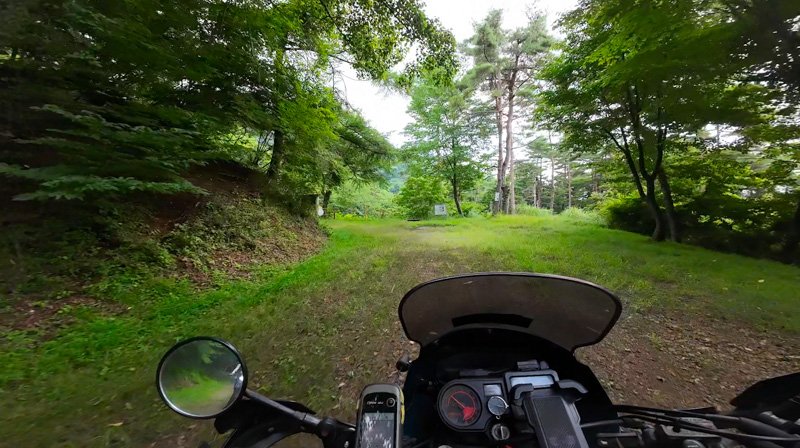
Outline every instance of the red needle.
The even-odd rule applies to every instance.
[[[463,409],[467,408],[466,407],[466,406],[459,402],[455,397],[455,395],[452,395],[451,398],[453,400]]]
[[[471,407],[465,407],[463,410],[463,416],[465,423],[469,421],[474,415],[475,413],[475,409]]]

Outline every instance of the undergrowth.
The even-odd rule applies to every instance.
[[[257,198],[242,194],[219,194],[208,200],[192,200],[181,215],[171,211],[167,219],[153,204],[115,204],[96,210],[77,209],[72,215],[58,214],[35,226],[25,225],[9,226],[0,245],[0,328],[7,330],[42,326],[36,316],[41,308],[43,318],[55,313],[65,314],[60,308],[89,301],[99,314],[106,305],[115,305],[131,288],[167,277],[188,278],[197,283],[217,283],[224,278],[248,276],[251,265],[285,264],[298,261],[317,251],[325,237],[314,221],[294,216]]]

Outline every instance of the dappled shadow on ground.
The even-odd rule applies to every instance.
[[[667,407],[690,407],[713,406],[725,409],[732,398],[757,381],[779,375],[800,371],[800,339],[797,335],[757,330],[739,322],[722,320],[709,316],[689,316],[673,311],[645,315],[635,314],[622,319],[606,339],[598,345],[581,350],[577,356],[596,372],[614,402]]]

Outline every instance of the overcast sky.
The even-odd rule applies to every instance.
[[[391,142],[397,146],[403,145],[404,140],[402,130],[410,120],[406,112],[408,101],[405,96],[395,93],[386,94],[369,82],[355,79],[354,71],[349,71],[343,79],[348,100],[353,106],[357,107],[375,128],[388,137]],[[453,33],[457,41],[461,42],[472,35],[474,23],[483,19],[491,8],[501,8],[504,12],[504,28],[514,28],[524,25],[526,20],[526,8],[533,2],[526,0],[427,0],[425,10],[428,15],[439,19],[441,23]],[[573,8],[577,0],[538,0],[535,6],[548,12],[548,23],[552,29],[553,23],[559,14]]]

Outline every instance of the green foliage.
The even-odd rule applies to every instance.
[[[559,23],[568,37],[542,73],[548,87],[540,94],[537,118],[546,126],[564,134],[560,146],[573,154],[593,154],[604,158],[593,163],[599,172],[615,164],[601,187],[592,169],[593,187],[588,199],[605,195],[610,202],[604,206],[614,226],[644,232],[649,225],[655,239],[662,239],[668,223],[670,237],[750,254],[768,254],[790,260],[800,241],[800,222],[792,217],[800,204],[794,197],[797,176],[788,169],[792,158],[791,141],[798,135],[786,129],[793,127],[795,104],[785,101],[790,80],[766,67],[773,61],[784,68],[791,64],[793,49],[787,48],[786,20],[799,14],[797,8],[779,0],[762,9],[746,1],[726,8],[701,0],[683,0],[667,3],[584,0]],[[774,83],[763,82],[759,75],[782,81]],[[635,206],[629,199],[638,196],[643,205]],[[716,127],[717,138],[709,138],[709,130]],[[755,22],[770,29],[754,30]],[[754,47],[762,48],[758,56],[751,52]]]
[[[474,202],[463,202],[459,205],[461,205],[462,212],[464,217],[473,217],[477,216],[482,208],[482,204]]]
[[[329,214],[334,213],[342,215],[350,215],[373,218],[385,218],[395,216],[397,212],[394,202],[395,195],[375,183],[365,184],[357,184],[353,182],[347,182],[333,192],[328,208]]]
[[[178,225],[161,241],[172,255],[184,261],[191,262],[194,267],[202,271],[206,271],[218,267],[216,257],[220,251],[235,253],[247,253],[249,258],[257,259],[273,257],[276,246],[287,254],[297,252],[296,247],[306,242],[298,240],[298,234],[315,234],[314,225],[303,218],[287,216],[278,208],[266,205],[260,199],[242,198],[227,203],[222,201],[208,202],[199,218]]]
[[[523,203],[517,205],[516,213],[520,215],[540,217],[545,216],[552,216],[553,214],[551,210],[545,208],[541,208]]]
[[[408,84],[420,71],[437,69],[439,82],[446,82],[456,70],[453,36],[423,13],[417,0],[383,2],[294,0],[276,3],[256,1],[180,0],[155,7],[150,1],[136,0],[113,6],[100,1],[59,1],[47,6],[27,0],[4,12],[0,43],[0,72],[4,117],[0,130],[4,177],[15,179],[11,193],[19,200],[78,199],[93,201],[137,191],[167,193],[200,191],[182,178],[187,168],[226,153],[265,169],[269,153],[268,175],[277,196],[299,197],[319,190],[320,185],[338,181],[346,169],[356,178],[373,176],[381,167],[390,146],[355,113],[343,109],[329,85],[333,60],[349,60],[360,74],[380,82],[413,46],[418,57],[408,65],[401,78]],[[276,132],[284,136],[277,150],[270,145]]]
[[[237,274],[239,260],[249,261],[264,260],[290,261],[315,250],[322,238],[314,222],[289,215],[279,208],[265,204],[259,199],[244,197],[217,196],[208,201],[189,201],[191,209],[179,210],[181,214],[193,216],[186,221],[168,225],[169,232],[162,236],[157,223],[169,222],[151,195],[147,200],[97,209],[87,204],[61,208],[55,207],[48,213],[50,217],[40,222],[14,225],[0,241],[2,291],[12,300],[39,298],[46,302],[85,295],[99,300],[167,271],[195,272],[202,276],[211,274],[218,268]]]
[[[789,191],[783,191],[775,181],[782,182],[786,177],[771,178],[771,165],[762,165],[760,158],[732,152],[703,152],[696,149],[688,149],[686,157],[669,161],[673,167],[670,175],[677,212],[683,226],[687,242],[713,249],[739,253],[751,256],[781,258],[785,235],[791,230],[789,221],[795,210],[795,196]],[[652,219],[642,203],[628,185],[621,183],[615,185],[616,195],[611,189],[597,207],[612,227],[645,234],[652,225]]]
[[[396,203],[402,210],[405,217],[413,219],[420,219],[432,216],[434,211],[434,205],[438,203],[443,203],[446,201],[447,191],[439,179],[425,176],[412,176],[407,181],[397,196]]]
[[[572,222],[590,224],[596,226],[605,226],[606,221],[600,213],[573,207],[574,208],[568,208],[559,213],[558,216]]]
[[[395,149],[382,135],[368,125],[364,118],[357,111],[342,110],[334,127],[335,137],[330,139],[324,144],[320,148],[312,163],[319,168],[319,174],[302,176],[302,178],[321,179],[321,185],[309,184],[302,191],[320,191],[327,196],[333,190],[348,182],[353,183],[373,183],[383,180],[382,173],[390,167],[390,162],[395,158]]]
[[[452,86],[439,86],[429,79],[423,79],[414,86],[408,111],[414,121],[405,128],[405,135],[410,139],[403,148],[402,155],[407,162],[412,173],[439,179],[450,187],[450,195],[454,202],[454,210],[458,211],[463,192],[470,190],[484,175],[485,165],[482,151],[487,147],[489,131],[479,104],[472,96],[472,92]]]

